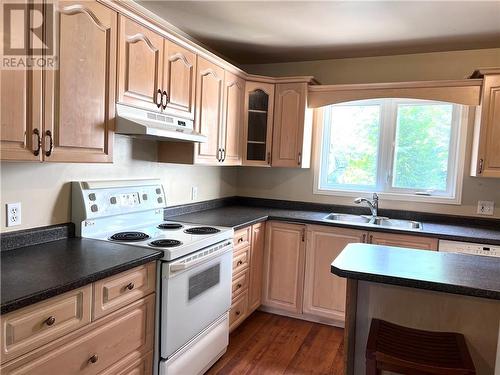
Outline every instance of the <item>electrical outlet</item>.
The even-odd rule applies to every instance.
[[[7,214],[6,216],[7,220],[7,225],[8,227],[21,225],[21,204],[22,203],[19,202],[15,203],[10,203],[6,204]]]
[[[196,201],[198,197],[198,187],[196,186],[192,186],[191,195],[191,197],[192,201]]]
[[[479,214],[486,215],[493,215],[494,213],[494,201],[478,201],[477,213]]]

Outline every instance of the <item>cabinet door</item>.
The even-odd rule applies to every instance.
[[[163,90],[167,91],[168,97],[167,107],[166,111],[172,114],[194,119],[194,108],[196,75],[196,54],[170,41],[165,40],[164,57]]]
[[[199,56],[198,62],[197,75],[197,110],[195,126],[197,131],[207,137],[207,143],[199,143],[194,146],[196,151],[195,158],[197,163],[208,164],[219,164],[219,144],[222,121],[223,90],[224,76],[224,70],[216,65]]]
[[[480,127],[479,132],[479,146],[476,161],[476,172],[472,175],[487,177],[500,177],[500,73],[493,75],[484,75],[481,110],[478,114],[477,122]]]
[[[0,70],[0,120],[1,124],[0,133],[0,150],[1,160],[41,160],[41,153],[38,140],[42,132],[42,70]],[[29,24],[29,13],[25,12],[25,25]],[[5,35],[6,39],[12,37],[10,33]],[[41,7],[41,4],[34,4],[33,7]]]
[[[222,137],[220,142],[222,151],[223,164],[228,165],[241,165],[241,134],[243,115],[245,81],[237,76],[225,71],[224,94],[224,113]]]
[[[277,84],[275,96],[275,109],[273,131],[272,154],[272,166],[283,167],[300,167],[302,163],[302,150],[304,131],[305,114],[307,97],[307,83],[290,83],[288,84]]]
[[[115,101],[115,81],[117,13],[96,1],[86,1],[84,2],[61,2],[57,14],[57,22],[59,26],[58,43],[59,69],[55,71],[46,71],[46,89],[44,147],[44,157],[45,161],[68,162],[112,162]]]
[[[369,232],[368,242],[373,244],[380,245],[400,247],[419,249],[428,250],[437,250],[438,244],[438,239],[425,237],[387,233],[375,232]]]
[[[261,223],[251,226],[251,239],[250,262],[250,273],[249,296],[249,310],[253,311],[258,308],[261,304],[262,289],[263,269],[265,238],[265,223]]]
[[[246,81],[245,90],[244,121],[243,164],[244,165],[269,167],[271,163],[272,128],[273,126],[274,104],[274,93],[275,89],[274,84],[270,84]]]
[[[336,276],[331,273],[330,266],[333,261],[349,243],[357,243],[366,241],[366,232],[363,231],[323,226],[312,226],[307,227],[306,263],[305,272],[304,301],[303,312],[330,319],[339,322],[344,322],[345,318],[346,284],[346,279]]]
[[[157,93],[159,89],[162,91],[161,84],[163,69],[163,50],[164,38],[148,29],[123,16],[120,16],[119,54],[118,91],[118,102],[135,106],[146,109],[159,110],[156,103],[161,101]]]
[[[268,222],[266,226],[266,239],[265,256],[263,305],[298,314],[302,313],[302,302],[304,271],[305,226],[280,222]]]

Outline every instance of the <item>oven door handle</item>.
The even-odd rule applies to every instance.
[[[169,265],[169,269],[171,273],[174,273],[187,270],[201,264],[218,257],[227,252],[232,251],[231,242],[228,242],[225,246],[205,256],[197,258],[187,262],[183,262],[173,263]]]

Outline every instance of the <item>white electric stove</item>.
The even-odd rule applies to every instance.
[[[227,349],[229,329],[228,314],[231,302],[232,248],[233,228],[199,225],[163,220],[163,212],[166,205],[166,196],[160,180],[146,180],[94,181],[72,182],[72,218],[79,236],[93,239],[161,250],[163,254],[158,274],[160,278],[157,284],[158,339],[156,344],[157,360],[154,372],[163,375],[203,374]]]

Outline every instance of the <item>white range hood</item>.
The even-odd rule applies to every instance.
[[[187,142],[200,142],[202,143],[207,141],[207,137],[195,131],[193,121],[161,113],[152,112],[120,104],[116,104],[116,133],[154,140],[171,140]]]

